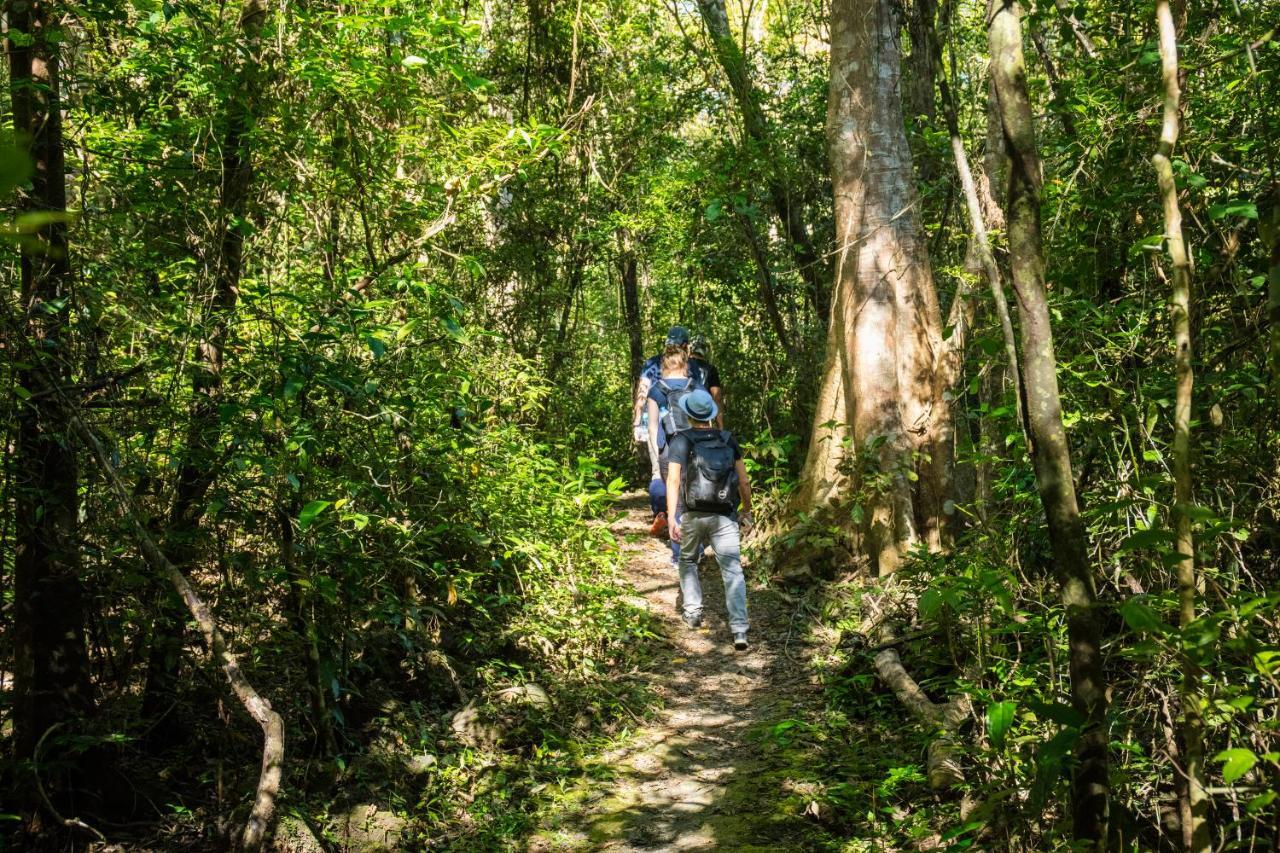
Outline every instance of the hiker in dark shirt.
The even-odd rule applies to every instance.
[[[689,366],[690,374],[703,388],[707,389],[721,410],[717,420],[717,426],[723,426],[723,402],[718,369],[706,358],[708,350],[705,338],[698,336],[691,338],[687,328],[680,326],[672,326],[665,339],[663,352],[651,357],[643,363],[640,374],[636,379],[636,389],[632,420],[635,441],[645,441],[642,417],[649,390],[660,375],[663,355],[671,346],[682,346],[690,353]],[[651,464],[656,465],[656,460],[651,459]]]
[[[720,568],[734,646],[739,651],[747,649],[748,619],[745,582],[740,559],[741,535],[753,527],[751,488],[739,445],[731,433],[714,428],[718,407],[708,392],[698,388],[680,399],[679,404],[691,421],[691,429],[677,433],[668,443],[667,508],[671,541],[681,546],[678,568],[685,624],[696,629],[702,622],[702,593],[697,563],[706,545],[710,543]]]

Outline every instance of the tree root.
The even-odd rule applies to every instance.
[[[876,627],[871,628],[871,635],[878,639],[873,661],[878,677],[917,720],[939,731],[938,736],[929,744],[926,763],[926,771],[930,786],[936,790],[948,789],[963,783],[964,777],[958,755],[960,750],[955,738],[959,728],[972,712],[968,696],[960,695],[945,703],[935,703],[925,692],[905,668],[895,647],[898,643],[884,613],[888,594],[881,598],[868,597],[863,601],[875,614]]]

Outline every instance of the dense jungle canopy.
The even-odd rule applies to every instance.
[[[1280,841],[1280,0],[232,0],[5,0],[0,189],[3,208],[0,533],[0,848],[54,850],[1278,850]],[[756,529],[744,540],[754,645],[735,653],[716,604],[700,632],[674,618],[676,576],[643,503],[651,462],[632,432],[638,376],[675,324],[705,338],[721,379],[724,425],[738,439],[754,486]]]

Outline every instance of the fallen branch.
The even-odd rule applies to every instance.
[[[68,406],[69,421],[73,429],[88,448],[120,503],[123,514],[129,521],[147,562],[157,571],[166,575],[196,622],[214,659],[220,664],[234,693],[249,714],[261,727],[264,737],[261,770],[253,805],[240,840],[241,849],[253,853],[261,849],[271,822],[281,782],[284,753],[284,732],[282,718],[272,708],[268,700],[260,695],[244,675],[234,655],[230,652],[209,608],[183,573],[170,562],[151,535],[134,502],[132,494],[118,474],[107,452],[97,437],[74,409]]]
[[[878,677],[917,720],[941,733],[929,744],[926,763],[926,773],[931,787],[940,790],[954,787],[965,781],[957,754],[959,749],[954,736],[971,711],[968,696],[961,695],[944,704],[934,703],[906,669],[894,647],[900,643],[895,637],[883,612],[882,602],[868,596],[866,600],[872,610],[879,611],[876,616],[877,627],[871,628],[879,642],[873,661]]]

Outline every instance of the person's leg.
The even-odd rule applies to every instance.
[[[679,581],[683,602],[683,613],[686,618],[692,618],[701,615],[703,609],[701,588],[696,555],[701,553],[708,531],[706,524],[707,519],[702,517],[690,517],[686,515],[681,520],[682,548],[674,542],[672,547],[678,550],[678,565]]]
[[[652,515],[656,516],[661,512],[665,512],[666,500],[666,491],[665,482],[661,479],[654,479],[650,481],[648,491]]]
[[[740,549],[740,531],[737,523],[727,516],[717,515],[708,518],[708,532],[712,547],[719,565],[723,581],[730,628],[733,633],[746,632],[748,628],[748,615],[745,579],[741,564]]]

